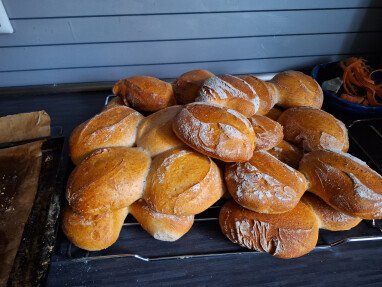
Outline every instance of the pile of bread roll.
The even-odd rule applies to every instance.
[[[267,253],[280,258],[292,258],[304,255],[313,249],[317,242],[319,229],[344,230],[354,227],[363,219],[382,219],[382,177],[358,159],[346,153],[349,146],[347,130],[343,123],[321,109],[324,97],[320,86],[310,77],[300,72],[290,71],[280,73],[267,83],[251,75],[238,76],[226,75],[217,76],[205,70],[195,70],[183,74],[171,84],[152,77],[138,76],[118,81],[112,89],[116,97],[98,114],[76,128],[70,138],[70,157],[76,165],[68,181],[66,196],[68,204],[63,213],[63,231],[76,246],[88,250],[98,250],[110,247],[117,239],[129,211],[145,230],[158,240],[175,241],[191,230],[195,215],[203,212],[226,194],[227,201],[221,209],[219,219],[221,230],[228,239],[244,247]]]

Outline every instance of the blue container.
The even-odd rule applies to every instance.
[[[333,113],[334,112],[337,114],[351,115],[358,118],[382,117],[382,106],[373,107],[369,106],[365,106],[347,101],[342,99],[332,91],[324,91],[324,105],[326,109]],[[330,63],[322,64],[315,66],[311,72],[311,75],[321,86],[323,81],[331,79],[323,79],[320,75],[324,70],[329,69],[333,69],[339,62],[332,62]],[[341,74],[336,76],[342,76]]]

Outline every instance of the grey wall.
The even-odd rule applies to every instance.
[[[15,31],[13,35],[0,35],[0,86],[7,86],[104,81],[110,81],[136,74],[143,74],[166,78],[173,78],[190,69],[203,68],[218,73],[266,73],[289,69],[308,68],[317,63],[340,59],[352,54],[365,55],[381,53],[382,49],[382,0],[240,0],[104,0],[2,0]]]

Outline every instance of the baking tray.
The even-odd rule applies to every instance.
[[[156,240],[144,231],[131,215],[128,216],[122,228],[118,241],[107,249],[95,252],[85,251],[73,245],[63,236],[57,248],[56,260],[69,260],[87,262],[93,260],[103,260],[126,257],[130,257],[145,261],[154,261],[203,257],[218,257],[236,254],[237,255],[250,253],[257,254],[257,251],[245,249],[229,241],[221,232],[218,221],[218,213],[225,200],[221,200],[204,212],[195,216],[195,221],[191,230],[182,238],[174,242],[165,242]],[[381,174],[382,159],[378,147],[382,146],[382,119],[373,119],[371,120],[358,120],[349,125],[350,153],[364,160],[373,168]],[[335,232],[324,230],[320,230],[318,243],[315,249],[327,249],[334,248],[339,245],[355,242],[377,241],[382,240],[382,220],[363,220],[359,225],[348,231]],[[105,103],[106,105],[113,96],[106,97]]]
[[[58,226],[58,220],[62,200],[63,180],[63,167],[62,163],[64,142],[65,140],[62,136],[62,127],[54,127],[51,131],[52,137],[46,138],[42,146],[42,160],[37,191],[31,212],[25,225],[22,239],[6,286],[38,286],[43,285],[55,244]],[[29,140],[21,142],[4,145],[1,147],[12,146],[33,141]]]

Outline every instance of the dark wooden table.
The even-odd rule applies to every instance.
[[[155,286],[169,285],[194,286],[252,286],[256,284],[265,286],[382,286],[382,241],[372,242],[351,243],[324,250],[316,249],[305,257],[289,260],[282,260],[273,258],[267,254],[249,253],[238,255],[228,255],[221,257],[212,257],[146,262],[133,258],[124,258],[76,262],[57,255],[53,257],[47,280],[47,286],[142,286],[146,285]],[[10,114],[44,109],[49,113],[52,119],[52,125],[63,127],[64,135],[68,136],[73,128],[99,111],[102,107],[108,91],[92,92],[84,92],[38,95],[0,94],[0,116]],[[211,241],[203,244],[215,244]],[[148,244],[147,249],[154,248]]]

